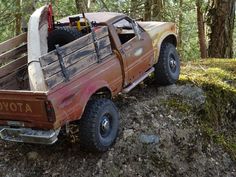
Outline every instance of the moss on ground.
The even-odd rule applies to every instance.
[[[192,62],[188,62],[183,64],[180,78],[180,83],[193,83],[199,86],[210,85],[216,86],[219,87],[224,90],[232,91],[236,93],[236,59],[206,59],[208,60],[203,60]]]
[[[179,83],[181,84],[192,83],[202,88],[206,93],[207,99],[204,108],[201,112],[201,127],[206,136],[211,139],[215,143],[221,145],[229,151],[236,160],[236,136],[235,132],[236,110],[236,59],[207,59],[203,60],[185,63],[183,65]]]
[[[175,97],[169,98],[167,98],[169,99],[163,102],[163,103],[167,105],[168,107],[172,107],[175,110],[179,111],[183,113],[187,113],[187,114],[191,112],[193,110],[193,106],[187,103],[183,102],[183,98],[176,96]]]

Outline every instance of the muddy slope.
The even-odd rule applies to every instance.
[[[232,155],[225,149],[206,138],[199,127],[199,119],[198,110],[201,110],[205,100],[204,92],[200,89],[190,85],[165,87],[158,88],[154,85],[148,86],[142,85],[127,95],[123,95],[116,98],[115,102],[121,112],[121,128],[119,136],[115,145],[111,150],[103,154],[93,154],[81,152],[76,135],[69,138],[63,137],[54,146],[47,146],[11,143],[0,141],[0,176],[16,177],[47,176],[98,176],[105,177],[128,176],[132,177],[139,176],[221,176],[227,176],[231,177],[236,176],[236,163],[233,159]],[[144,142],[141,137],[145,136],[150,138],[149,134],[158,141]]]

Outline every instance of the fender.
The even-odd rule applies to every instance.
[[[161,46],[166,38],[169,36],[173,36],[177,42],[177,35],[173,32],[165,31],[167,32],[162,33],[160,38],[154,41],[154,47],[155,45],[154,50],[154,63],[155,65],[158,61],[160,54]]]
[[[139,23],[144,30],[148,33],[152,41],[152,43],[154,51],[154,64],[157,63],[160,53],[161,45],[166,38],[173,35],[175,39],[177,38],[176,33],[176,26],[174,23],[168,22],[139,22]]]
[[[79,92],[75,94],[75,102],[77,102],[77,103],[74,109],[78,110],[76,111],[75,112],[75,120],[79,120],[81,117],[83,113],[88,102],[93,95],[99,90],[103,88],[107,88],[110,92],[112,95],[112,91],[108,84],[105,80],[101,80],[95,81],[94,80],[89,83],[84,84],[84,87],[80,88],[80,90]]]

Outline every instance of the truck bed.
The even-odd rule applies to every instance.
[[[30,91],[28,75],[27,64],[27,33],[24,33],[0,44],[0,125],[18,127],[38,128],[47,129],[53,128],[53,123],[48,120],[46,109],[47,97],[47,92],[38,92]]]
[[[70,114],[68,110],[62,109],[60,104],[69,98],[77,93],[68,90],[74,90],[75,85],[71,86],[77,79],[81,80],[81,76],[85,77],[83,73],[89,69],[92,71],[94,67],[97,68],[97,64],[107,58],[112,58],[112,50],[107,27],[101,26],[92,34],[90,33],[64,46],[60,47],[61,55],[55,50],[43,56],[39,59],[43,71],[45,82],[48,88],[46,92],[30,91],[27,66],[27,44],[26,33],[0,44],[0,61],[2,65],[0,68],[0,125],[16,126],[21,127],[27,127],[41,129],[56,129],[61,126],[63,117],[68,117]],[[49,120],[47,104],[51,105],[54,113],[54,120]],[[65,93],[61,94],[65,90],[70,91]],[[97,44],[97,50],[96,48],[95,41]],[[65,87],[65,89],[57,89]]]

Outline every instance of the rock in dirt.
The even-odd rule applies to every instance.
[[[158,136],[154,135],[149,135],[141,134],[139,138],[141,143],[148,144],[158,144],[160,140],[160,138]]]
[[[32,151],[32,152],[27,153],[27,156],[28,160],[33,160],[33,161],[38,159],[39,154],[36,152]]]
[[[205,93],[202,89],[198,87],[193,85],[188,84],[186,85],[172,85],[164,87],[160,87],[159,90],[162,93],[164,93],[172,95],[177,95],[185,98],[192,102],[196,107],[199,107],[204,104],[206,100],[206,97]]]
[[[98,168],[101,169],[102,168],[103,160],[101,158],[97,163]]]
[[[51,175],[53,177],[59,177],[60,175],[60,173],[56,172]]]
[[[132,129],[126,129],[128,130],[124,130],[123,135],[123,136],[125,140],[129,137],[133,136],[134,132],[134,130]]]

